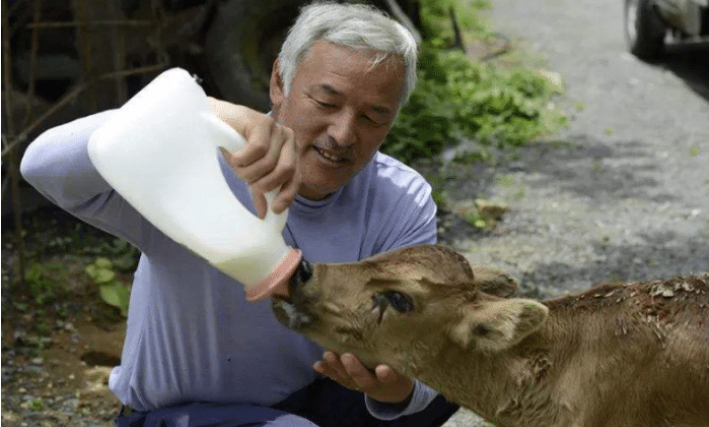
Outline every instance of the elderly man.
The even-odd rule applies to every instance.
[[[124,405],[116,421],[118,426],[432,426],[441,425],[457,408],[426,386],[403,376],[383,364],[370,371],[352,354],[336,355],[279,325],[272,314],[269,301],[246,302],[243,287],[159,232],[130,206],[100,176],[88,158],[86,146],[91,133],[115,113],[109,110],[44,132],[28,149],[21,165],[23,176],[50,200],[86,222],[133,243],[142,253],[132,289],[127,332],[121,363],[111,373],[109,386]],[[236,197],[262,217],[266,211],[265,192],[281,188],[271,208],[277,212],[290,208],[284,238],[290,246],[301,249],[310,262],[341,262],[358,260],[393,248],[436,241],[435,209],[429,185],[413,170],[378,151],[400,109],[415,85],[416,44],[408,30],[370,7],[321,3],[305,7],[286,39],[273,69],[269,91],[274,110],[268,115],[211,98],[214,113],[245,136],[248,142],[244,149],[220,159],[224,176]]]

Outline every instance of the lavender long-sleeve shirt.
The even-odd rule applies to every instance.
[[[142,254],[134,277],[127,323],[127,333],[120,366],[113,368],[108,385],[123,403],[141,411],[192,401],[205,401],[272,405],[312,382],[317,374],[312,368],[313,363],[322,357],[323,349],[303,336],[289,330],[278,323],[271,312],[270,301],[246,302],[243,287],[164,235],[138,213],[103,180],[89,159],[86,147],[90,134],[114,113],[109,111],[72,122],[47,131],[31,144],[24,155],[21,166],[22,175],[45,196],[59,206],[90,224],[127,240],[141,250]],[[291,205],[283,235],[288,245],[301,249],[309,262],[350,262],[402,246],[436,242],[436,208],[431,196],[431,188],[418,173],[388,156],[377,153],[371,162],[346,185],[324,201],[309,201],[299,196]],[[368,408],[375,417],[389,419],[421,410],[436,396],[434,391],[417,382],[410,404],[403,412],[367,399]],[[223,175],[236,197],[254,211],[247,189],[222,160]]]

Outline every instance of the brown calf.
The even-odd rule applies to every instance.
[[[645,282],[601,285],[583,293],[540,302],[509,297],[516,289],[516,282],[504,274],[487,269],[472,269],[461,255],[440,245],[420,245],[397,250],[354,263],[313,265],[311,278],[291,287],[291,298],[274,301],[274,311],[281,322],[335,352],[356,354],[368,367],[383,363],[440,391],[446,398],[472,410],[499,427],[620,427],[709,426],[709,274]]]

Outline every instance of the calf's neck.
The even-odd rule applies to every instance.
[[[690,427],[709,426],[709,274],[623,284],[603,284],[582,293],[541,302],[511,297],[517,287],[515,280],[501,272],[484,268],[472,268],[463,256],[441,245],[417,245],[382,254],[356,263],[314,264],[309,272],[291,283],[290,297],[274,300],[274,312],[282,323],[334,351],[355,353],[368,367],[384,363],[402,373],[426,383],[448,398],[501,427]]]

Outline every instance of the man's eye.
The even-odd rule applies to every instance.
[[[361,116],[372,126],[377,127],[382,127],[387,125],[389,123],[384,122],[384,123],[376,121],[369,116],[367,115],[366,115]]]
[[[413,311],[414,306],[412,298],[408,295],[401,292],[395,291],[387,291],[382,294],[389,302],[392,307],[396,310],[401,313],[407,313]]]
[[[336,105],[324,102],[319,101],[315,101],[321,106],[327,108],[335,108],[336,106]]]

